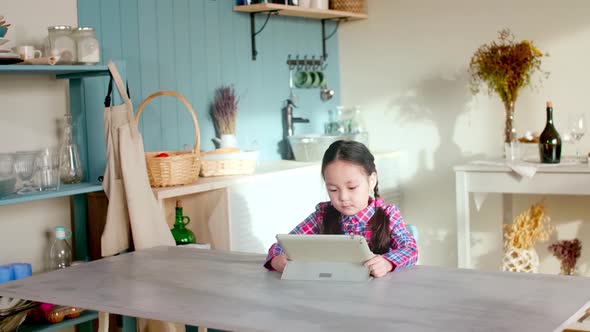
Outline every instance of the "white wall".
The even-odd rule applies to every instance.
[[[65,114],[67,105],[67,82],[44,76],[11,76],[1,75],[0,80],[0,152],[11,152],[19,150],[33,150],[48,146],[58,146],[58,131],[57,120]],[[60,198],[50,200],[0,207],[0,264],[15,262],[32,262],[34,273],[43,270],[51,232],[54,226],[62,225],[70,227],[69,198]],[[29,0],[1,0],[0,12],[11,26],[6,37],[10,46],[32,44],[41,47],[47,34],[47,26],[61,24],[77,26],[77,15],[76,0],[57,0],[51,1]]]
[[[518,39],[531,39],[542,51],[550,53],[550,57],[543,60],[543,68],[552,74],[536,92],[525,88],[516,105],[516,127],[520,134],[526,130],[542,132],[545,120],[545,101],[553,100],[558,130],[565,130],[568,112],[585,111],[590,117],[588,101],[590,62],[588,56],[590,49],[590,3],[586,0],[571,0],[563,2],[548,0],[507,0],[485,1],[461,0],[368,0],[369,20],[341,24],[339,31],[342,101],[346,105],[360,104],[364,107],[366,120],[370,128],[370,147],[375,150],[394,148],[406,150],[408,157],[405,178],[403,213],[408,222],[418,225],[421,237],[421,262],[425,264],[456,266],[455,188],[453,166],[472,159],[500,156],[503,130],[503,107],[498,97],[472,96],[468,88],[467,66],[474,51],[481,45],[497,38],[497,30],[509,27]],[[492,196],[479,213],[472,213],[472,249],[476,266],[482,269],[497,269],[501,261],[502,245],[500,199]],[[590,243],[590,212],[587,208],[590,197],[552,196],[547,201],[549,213],[558,229],[551,240],[579,237],[584,244]],[[541,258],[541,272],[558,273],[558,262],[546,250],[547,242],[536,245]],[[524,209],[540,197],[522,195],[514,199],[515,212]],[[579,265],[583,274],[589,274],[590,249],[586,246]],[[581,151],[590,151],[589,134],[581,140]],[[565,146],[565,154],[572,154],[572,146]]]

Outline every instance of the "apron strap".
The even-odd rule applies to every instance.
[[[120,75],[115,65],[112,61],[109,61],[108,66],[111,77],[114,81],[116,85],[120,95],[122,97],[125,107],[129,124],[131,128],[131,133],[134,138],[136,138],[140,135],[136,125],[134,121],[133,108],[131,100],[129,99],[128,90],[126,90]],[[109,83],[109,88],[112,88],[112,79]],[[107,107],[111,106],[106,106],[108,100],[105,100],[105,106]],[[109,102],[110,105],[110,99]]]
[[[109,74],[110,78],[107,92],[104,103],[105,107],[110,107],[111,105],[112,85],[113,81],[113,77],[109,70]],[[126,81],[126,89],[127,95],[131,98],[130,94],[129,89],[128,81]]]
[[[115,65],[112,61],[109,61],[108,66],[111,77],[114,80],[120,94],[124,102],[126,102],[130,101],[128,91],[125,87],[118,71]],[[112,82],[113,81],[109,82],[109,93],[111,90],[112,86]]]

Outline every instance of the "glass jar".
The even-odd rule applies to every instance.
[[[96,64],[100,62],[100,48],[99,43],[96,37],[95,30],[93,27],[79,27],[74,30],[73,34],[77,45],[77,63],[82,64],[88,65],[92,65]]]
[[[360,106],[354,106],[352,114],[352,118],[351,122],[350,133],[356,134],[357,133],[361,133],[366,131],[366,128],[363,117],[362,118],[361,110]]]
[[[49,55],[59,57],[56,63],[63,64],[71,64],[77,61],[77,53],[76,44],[72,36],[72,26],[59,25],[61,26],[52,26],[48,28]]]
[[[329,110],[329,118],[328,122],[324,126],[325,134],[332,135],[340,135],[346,133],[347,129],[345,124],[342,120],[343,111],[343,107],[338,106],[336,111]]]

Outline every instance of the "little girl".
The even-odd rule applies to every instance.
[[[289,233],[294,234],[352,234],[365,236],[371,250],[376,255],[364,263],[374,277],[382,277],[394,269],[415,265],[418,258],[417,246],[415,240],[407,230],[399,210],[394,205],[386,204],[379,198],[376,169],[373,156],[364,144],[353,141],[335,141],[325,152],[322,163],[322,173],[330,201],[319,203],[314,212]],[[271,247],[264,265],[267,269],[282,272],[287,262],[287,258],[279,244],[275,243]],[[369,195],[372,190],[375,198]]]

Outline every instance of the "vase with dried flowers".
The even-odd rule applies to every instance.
[[[516,217],[511,225],[504,225],[504,236],[505,240],[504,247],[505,251],[502,261],[502,271],[538,273],[539,258],[534,246],[537,241],[547,241],[553,228],[550,224],[550,219],[545,213],[544,200],[541,200],[527,209]]]
[[[235,93],[233,86],[221,86],[216,91],[211,112],[212,117],[214,122],[215,128],[219,137],[213,139],[219,146],[221,148],[233,148],[237,147],[236,130],[236,121],[238,106],[238,99]]]
[[[541,70],[541,60],[543,56],[548,56],[537,49],[530,40],[515,42],[515,38],[509,29],[504,29],[499,32],[498,41],[493,41],[478,48],[470,60],[469,69],[471,90],[473,94],[479,93],[482,83],[486,83],[488,95],[498,94],[504,105],[505,112],[504,143],[510,143],[516,141],[516,131],[514,127],[514,121],[515,103],[518,97],[520,89],[531,84],[531,79],[534,73],[538,72],[542,74],[539,80],[548,77],[549,73]]]
[[[576,263],[581,254],[581,248],[582,250],[581,242],[577,238],[572,240],[561,240],[554,243],[549,246],[548,249],[552,254],[560,260],[560,274],[565,275],[575,275],[576,271],[575,270]]]

